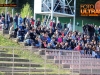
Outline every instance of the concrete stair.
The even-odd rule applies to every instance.
[[[6,68],[6,66],[9,67],[10,67],[14,65],[14,67],[29,67],[31,64],[31,67],[42,67],[40,66],[42,65],[33,63],[27,62],[0,62],[0,67],[1,67],[5,66]]]
[[[43,72],[42,74],[41,72],[39,73],[32,74],[28,73],[25,74],[21,73],[14,73],[14,75],[60,75],[56,73],[54,73],[52,74]],[[6,73],[3,75],[12,75],[12,73]],[[69,75],[71,74],[59,74],[61,75]],[[74,75],[76,75],[75,73]],[[77,73],[77,75],[78,75],[78,74]]]
[[[0,67],[0,71],[3,72],[13,72],[11,71],[16,72],[52,72],[52,70],[50,69],[45,69],[33,68],[29,68],[31,67],[27,68],[22,68],[18,67],[20,68],[16,67],[18,68],[14,67],[15,68],[9,67]]]
[[[12,57],[0,57],[0,61],[9,61],[7,62],[15,60],[13,61],[15,62],[29,62],[29,60],[27,59],[15,57],[14,58]]]
[[[36,75],[36,73],[39,73],[41,74],[43,72],[50,73],[53,71],[50,69],[44,69],[40,64],[34,63],[33,63],[29,60],[24,58],[20,58],[20,56],[15,54],[14,55],[12,54],[8,54],[6,50],[1,50],[0,48],[0,73],[4,73],[2,74],[0,74],[1,75],[11,75],[12,74],[12,70],[14,74],[12,75],[24,75],[24,74],[28,75],[29,71],[31,73],[35,73],[35,74],[32,75]]]
[[[12,54],[0,53],[0,57],[13,57],[13,54]],[[19,57],[19,56],[14,54],[14,57]]]

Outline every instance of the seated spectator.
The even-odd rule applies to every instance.
[[[92,46],[89,44],[88,46],[89,48],[87,52],[87,54],[92,55],[92,50],[93,52]]]
[[[57,40],[57,42],[61,43],[62,42],[63,42],[61,35],[60,35]]]
[[[47,43],[48,42],[44,41],[42,43],[42,48],[47,48]]]
[[[12,37],[14,37],[14,27],[13,24],[10,28],[9,33],[9,39]]]
[[[82,50],[80,43],[73,49],[78,51]]]
[[[93,58],[97,58],[97,54],[96,51],[93,50],[92,52],[92,56]]]
[[[57,49],[61,49],[62,47],[60,43],[58,42],[57,41],[56,48]]]
[[[41,32],[41,31],[39,27],[36,28],[36,32],[39,36]]]
[[[50,42],[52,50],[53,49],[57,48],[56,47],[57,42],[56,41],[54,37],[53,36]]]
[[[19,28],[17,34],[17,42],[20,41],[18,42],[23,42],[24,38],[24,34],[22,30]]]
[[[65,43],[63,42],[61,42],[60,45],[61,45],[61,49],[64,49],[65,45],[64,47]]]
[[[47,44],[47,49],[51,49],[52,48],[50,43]]]
[[[50,43],[51,39],[48,35],[47,33],[47,43]]]
[[[34,46],[37,48],[41,47],[41,41],[38,36],[37,36],[34,41]]]
[[[24,45],[27,46],[31,46],[32,44],[32,40],[30,38],[30,32],[28,31],[25,35]]]
[[[67,41],[64,46],[64,49],[67,50],[71,50],[71,45],[70,47]]]
[[[76,46],[75,40],[72,39],[70,42],[71,49],[74,49]]]

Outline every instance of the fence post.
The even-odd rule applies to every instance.
[[[91,61],[91,75],[92,75],[92,69],[93,65]]]
[[[14,47],[13,49],[13,59],[12,70],[12,75],[15,75],[13,74],[14,68]]]
[[[58,51],[59,53],[58,57],[59,55],[59,66],[58,75],[60,75],[60,50]]]
[[[81,63],[81,54],[79,52],[79,73],[80,75],[81,67],[80,69]]]
[[[73,75],[73,51],[72,53],[72,75]]]
[[[45,51],[44,55],[45,53],[45,61],[44,66],[45,66],[44,68],[45,72],[44,70],[44,75],[46,75],[46,63],[47,65],[46,60],[47,62],[46,53],[46,49],[44,49]]]

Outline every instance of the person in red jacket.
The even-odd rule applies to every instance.
[[[32,16],[30,20],[31,26],[32,27],[34,27],[34,23],[35,21]]]
[[[79,51],[82,49],[80,43],[73,49]]]

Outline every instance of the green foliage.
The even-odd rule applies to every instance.
[[[4,11],[5,12],[6,7],[0,7],[0,12]],[[0,4],[6,4],[6,0],[0,0]],[[8,10],[11,14],[11,11],[12,7],[7,7],[7,12]],[[8,4],[12,3],[12,0],[8,0]]]
[[[30,6],[27,2],[22,9],[21,12],[22,19],[24,17],[26,16],[24,15],[32,16],[32,11]]]

